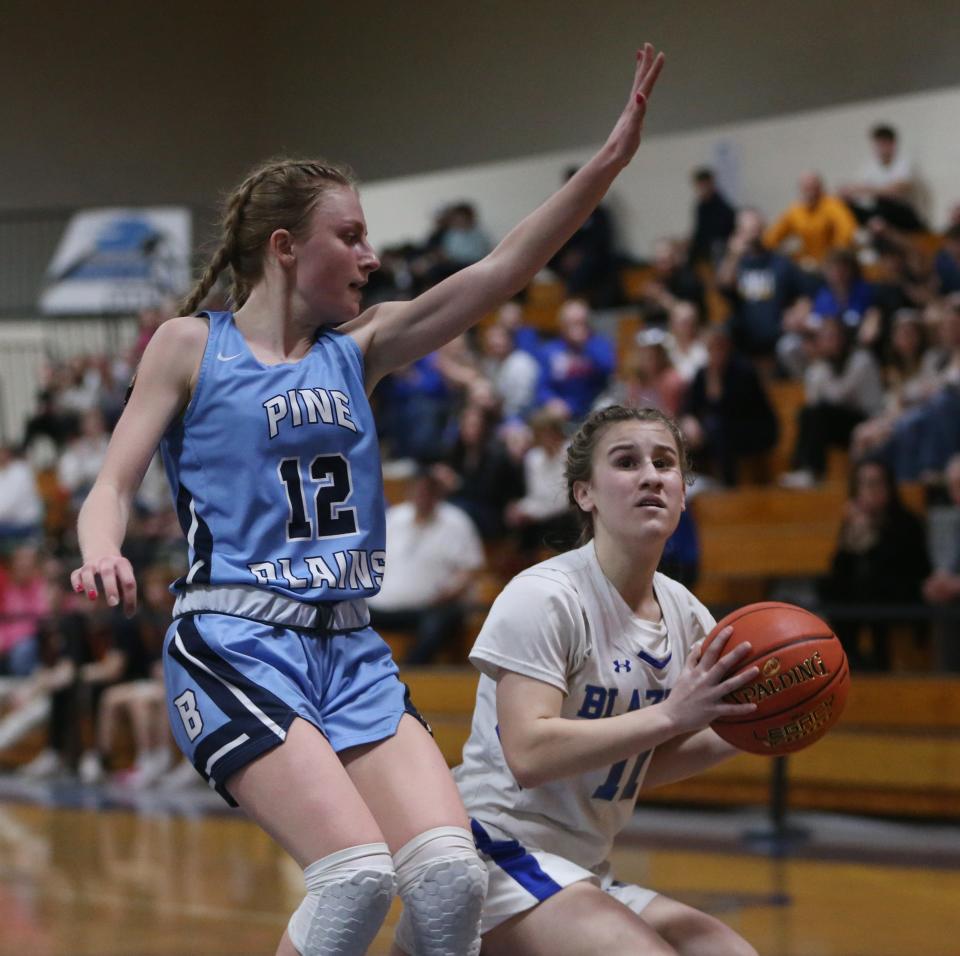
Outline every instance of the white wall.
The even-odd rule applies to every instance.
[[[118,354],[135,341],[138,329],[136,319],[60,319],[49,317],[42,319],[8,320],[0,323],[0,441],[14,443],[21,442],[26,419],[36,410],[36,395],[42,383],[44,366],[50,361],[59,361],[86,354]]]
[[[109,205],[210,204],[261,159],[280,153],[324,156],[349,163],[370,181],[582,147],[600,138],[627,94],[634,49],[644,39],[655,40],[669,55],[649,130],[671,134],[880,97],[935,90],[960,84],[960,24],[956,0],[600,0],[484,0],[477,2],[370,0],[357,3],[255,0],[126,0],[122,3],[2,0],[0,21],[0,210]]]
[[[712,161],[719,146],[726,148],[739,168],[740,194],[734,198],[741,204],[752,204],[773,217],[793,199],[797,175],[807,169],[820,170],[831,187],[851,177],[869,153],[868,129],[877,122],[890,122],[899,130],[902,147],[915,161],[927,196],[930,221],[935,228],[943,223],[948,208],[960,199],[960,86],[949,89],[874,100],[764,120],[735,123],[706,130],[648,137],[635,160],[616,182],[607,201],[616,214],[622,247],[640,256],[649,254],[652,241],[662,235],[681,235],[688,231],[692,197],[687,173],[695,167]],[[497,239],[557,187],[563,168],[587,159],[591,150],[574,150],[369,183],[361,188],[372,241],[378,246],[423,238],[429,230],[432,211],[442,204],[461,198],[476,201],[485,228]]]

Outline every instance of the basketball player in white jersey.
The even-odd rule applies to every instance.
[[[495,602],[469,657],[481,672],[471,733],[455,776],[472,822],[473,835],[490,874],[482,921],[484,956],[578,956],[602,952],[695,956],[757,956],[753,947],[719,920],[649,890],[615,881],[606,862],[615,837],[630,819],[639,790],[688,777],[737,753],[707,726],[716,717],[750,714],[752,707],[727,703],[722,698],[757,677],[757,667],[728,678],[750,649],[746,644],[721,657],[730,629],[701,656],[700,643],[716,623],[707,610],[685,587],[655,571],[685,504],[686,456],[677,425],[657,410],[614,406],[590,415],[570,443],[567,462],[568,496],[583,524],[584,546],[529,568],[510,582]]]

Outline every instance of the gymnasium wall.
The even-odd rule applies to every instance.
[[[667,49],[670,59],[648,129],[652,139],[759,119],[960,85],[960,24],[954,0],[803,0],[598,0],[483,0],[472,2],[369,0],[362,4],[289,0],[281,5],[265,0],[129,0],[123,3],[3,0],[0,20],[0,209],[120,203],[182,203],[208,205],[252,163],[276,152],[320,153],[350,161],[366,182],[584,148],[602,138],[626,97],[634,47],[646,37]]]
[[[818,169],[832,186],[852,178],[870,150],[866,132],[877,121],[891,122],[899,129],[904,151],[914,158],[921,178],[924,203],[933,227],[943,224],[949,207],[960,202],[960,85],[952,88],[815,110],[775,118],[732,123],[690,132],[650,134],[633,162],[614,185],[608,201],[616,214],[622,248],[642,256],[650,253],[652,240],[665,235],[681,235],[689,232],[692,197],[688,172],[698,165],[717,162],[732,184],[733,198],[740,204],[754,205],[773,217],[795,198],[796,177],[805,170]],[[563,170],[590,157],[591,149],[576,149],[365,184],[362,196],[371,234],[378,245],[423,238],[429,230],[431,212],[442,203],[463,198],[476,200],[485,227],[498,238],[558,185]]]

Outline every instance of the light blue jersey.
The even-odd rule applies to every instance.
[[[365,390],[362,354],[352,338],[334,330],[322,330],[310,352],[299,362],[265,366],[254,357],[229,312],[208,312],[210,330],[194,394],[183,416],[172,424],[162,439],[161,450],[180,522],[189,544],[189,571],[173,585],[176,591],[191,585],[255,585],[307,602],[326,602],[368,597],[378,591],[384,570],[384,500],[377,434]]]

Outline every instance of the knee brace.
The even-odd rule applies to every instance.
[[[351,847],[329,855],[307,867],[304,871],[307,893],[304,899],[289,921],[288,933],[295,948],[302,956],[360,956],[366,952],[384,919],[396,890],[396,879],[393,862],[385,843],[374,843]]]
[[[487,886],[488,873],[486,866],[478,856],[471,833],[459,827],[441,827],[429,830],[414,838],[395,855],[398,890],[405,906],[396,933],[397,944],[411,956],[478,956],[480,949],[480,917]]]

